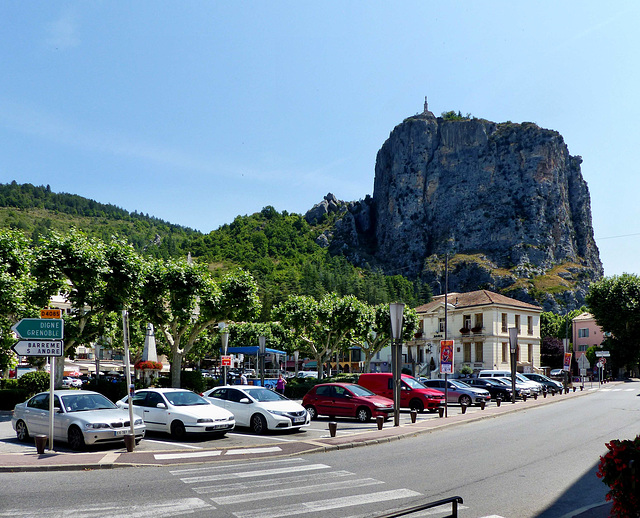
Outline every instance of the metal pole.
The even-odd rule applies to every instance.
[[[444,341],[448,340],[448,251],[445,255],[445,296],[444,300],[445,304],[444,337]],[[448,374],[449,373],[445,372],[445,418],[448,417]],[[454,362],[452,362],[452,373],[455,368]]]
[[[134,416],[132,400],[133,386],[131,383],[130,360],[129,355],[129,330],[128,313],[127,309],[122,311],[123,325],[124,358],[126,381],[128,392],[128,404],[130,423],[130,432],[135,438]]]
[[[399,426],[399,415],[401,387],[401,372],[402,344],[402,331],[404,303],[392,303],[390,306],[391,330],[392,340],[392,358],[394,414],[394,426]]]
[[[261,382],[261,386],[265,387],[265,365],[266,343],[266,336],[259,336],[259,352],[260,362]]]
[[[54,401],[55,395],[54,391],[55,381],[55,356],[50,356],[50,393],[49,410],[50,414],[49,425],[49,450],[53,451],[54,435],[54,420],[55,412]],[[64,355],[61,360],[64,362]],[[16,375],[17,373],[17,366],[16,368]]]

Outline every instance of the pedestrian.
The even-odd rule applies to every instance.
[[[243,385],[247,385],[248,383],[247,377],[245,373],[243,372],[240,377],[241,383]]]
[[[285,387],[287,383],[282,374],[279,374],[278,381],[277,379],[276,386],[276,392],[280,393],[280,394],[284,395]]]

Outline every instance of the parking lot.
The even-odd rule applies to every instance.
[[[221,438],[213,438],[207,435],[198,436],[192,435],[178,442],[168,434],[147,432],[146,437],[136,447],[136,451],[193,450],[223,448],[237,448],[326,438],[330,437],[329,421],[337,422],[337,437],[343,437],[378,428],[374,419],[363,424],[355,419],[343,418],[330,419],[326,417],[320,417],[299,431],[286,431],[270,432],[260,435],[253,434],[250,429],[238,427]],[[11,425],[11,412],[0,412],[0,453],[13,453],[34,452],[34,441],[22,443],[18,441]],[[85,451],[96,451],[123,450],[125,446],[117,443],[88,446]],[[439,419],[438,413],[417,413],[416,422]],[[400,425],[409,424],[412,416],[408,410],[402,410],[400,414]],[[66,443],[58,442],[54,443],[54,451],[73,452]],[[448,410],[449,416],[461,413],[459,406],[449,404]],[[384,423],[384,428],[393,427],[393,417]],[[466,413],[480,412],[480,407],[470,407]]]

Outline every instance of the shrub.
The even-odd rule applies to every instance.
[[[43,371],[34,371],[30,372],[27,372],[18,379],[18,388],[25,390],[31,395],[48,390],[50,385],[50,374]]]
[[[15,388],[6,388],[4,389],[0,389],[0,410],[13,410],[16,404],[20,403],[26,400],[30,395],[28,391],[23,389]]]
[[[182,388],[191,390],[197,393],[201,393],[206,390],[206,386],[204,378],[200,371],[182,371],[181,376],[181,386]]]
[[[115,402],[127,395],[127,390],[126,381],[119,381],[115,382],[101,379],[99,381],[93,380],[88,383],[84,388],[97,392],[103,395],[113,402]]]
[[[613,501],[611,516],[619,518],[633,518],[640,515],[640,497],[636,489],[640,483],[640,476],[638,465],[640,461],[640,435],[633,440],[613,440],[606,444],[609,452],[600,458],[597,475],[610,489],[606,496],[606,501]]]

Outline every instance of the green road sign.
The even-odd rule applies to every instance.
[[[64,338],[64,321],[61,319],[47,319],[25,318],[10,328],[17,334],[19,338],[29,339],[50,340],[60,340]]]

